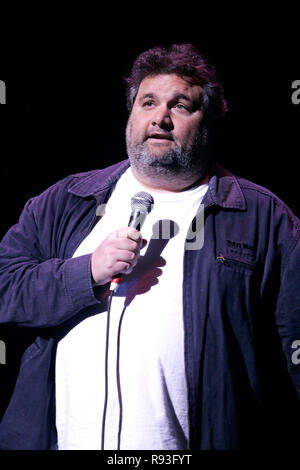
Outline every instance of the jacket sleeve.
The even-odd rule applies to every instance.
[[[45,255],[40,248],[39,232],[32,208],[32,202],[37,198],[33,198],[28,201],[23,210],[18,223],[10,228],[0,244],[0,324],[7,323],[12,323],[28,327],[49,327],[57,325],[67,320],[86,307],[100,303],[97,299],[93,290],[90,269],[90,255],[84,255],[77,258],[64,259],[52,258],[46,259]],[[48,230],[51,231],[51,223]]]
[[[277,302],[276,317],[277,326],[281,340],[283,349],[287,360],[289,374],[296,388],[299,399],[300,397],[300,238],[299,226],[297,229],[292,247],[286,255],[283,272],[281,278],[281,283]]]

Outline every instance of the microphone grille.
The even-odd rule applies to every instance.
[[[148,193],[142,191],[137,193],[131,198],[131,207],[132,211],[145,212],[149,214],[154,203],[153,197]]]

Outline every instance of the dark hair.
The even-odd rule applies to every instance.
[[[227,103],[223,94],[223,89],[221,84],[217,77],[214,66],[208,63],[205,59],[192,44],[174,44],[167,48],[159,46],[148,50],[139,55],[135,61],[128,77],[125,78],[126,86],[126,105],[130,113],[139,88],[140,84],[144,78],[150,75],[154,76],[160,74],[169,74],[174,73],[183,77],[188,77],[193,84],[199,85],[203,88],[202,101],[204,116],[208,121],[221,117],[228,111]]]

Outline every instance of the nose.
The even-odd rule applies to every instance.
[[[168,130],[172,130],[173,128],[173,124],[168,106],[164,105],[162,105],[155,109],[155,112],[153,116],[152,123],[153,126],[158,126],[163,129]]]

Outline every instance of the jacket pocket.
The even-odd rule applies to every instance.
[[[219,263],[229,268],[234,268],[244,270],[248,270],[254,273],[257,269],[256,263],[251,261],[238,259],[224,255],[223,254],[222,252],[218,252],[216,259],[218,263]]]

